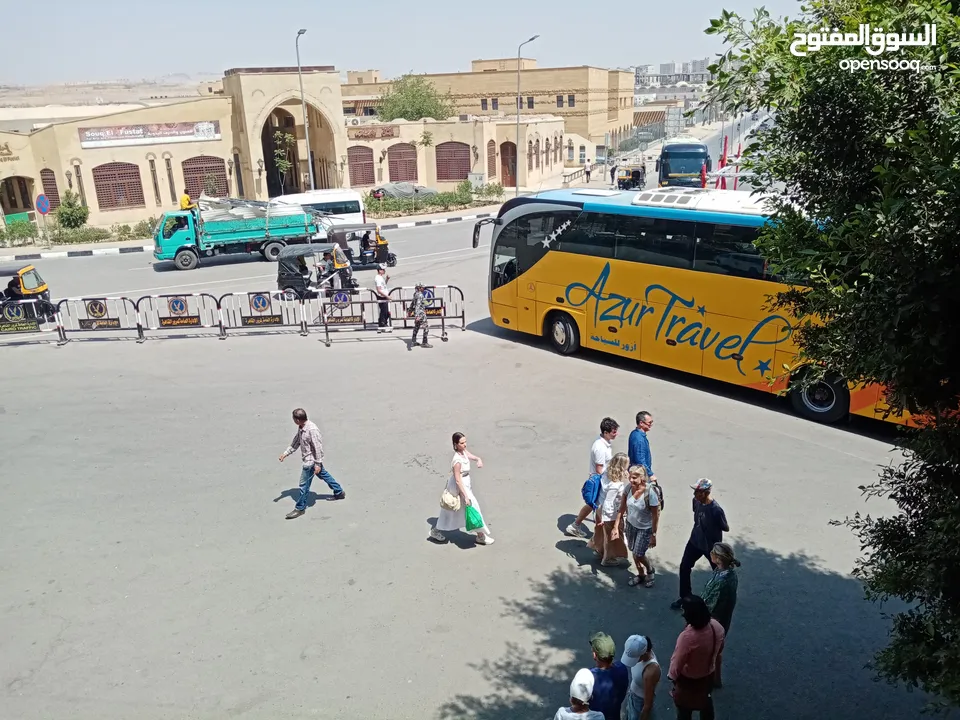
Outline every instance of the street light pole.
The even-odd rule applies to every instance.
[[[299,50],[299,40],[302,35],[306,33],[307,29],[300,29],[297,34],[295,43],[296,47],[296,51],[299,83],[304,122],[307,160],[308,165],[311,190],[315,190],[315,178],[310,145],[308,112],[305,100],[303,85],[301,64]]]
[[[519,197],[519,169],[520,147],[520,112],[522,104],[521,99],[521,77],[520,73],[521,59],[521,50],[523,46],[539,38],[538,33],[522,43],[518,46],[517,67],[517,76],[516,139],[515,168],[515,197]]]

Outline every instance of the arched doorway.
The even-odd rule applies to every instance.
[[[281,107],[277,107],[271,113],[264,124],[261,134],[261,138],[268,197],[273,198],[281,195],[302,192],[298,170],[300,163],[298,148],[299,144],[296,140],[296,118],[291,112]]]
[[[0,209],[4,216],[13,215],[34,211],[33,200],[35,193],[34,180],[24,176],[13,176],[4,178],[0,182]]]
[[[306,135],[303,124],[303,107],[299,94],[292,93],[285,99],[281,100],[264,119],[261,134],[261,143],[263,167],[261,172],[255,165],[252,169],[256,197],[275,197],[279,195],[307,191],[311,188],[310,173],[312,168],[315,189],[327,189],[340,187],[346,184],[346,157],[338,158],[333,127],[324,114],[308,101],[306,105],[309,128],[309,164],[308,161]],[[294,142],[285,148],[278,148],[276,132],[291,136]],[[282,176],[277,167],[277,156],[285,159],[290,166]],[[263,179],[267,182],[264,188]]]
[[[515,143],[508,141],[504,141],[500,146],[501,168],[501,179],[503,187],[517,187],[517,148]]]

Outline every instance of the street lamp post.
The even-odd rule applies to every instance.
[[[522,106],[521,97],[521,77],[520,73],[521,59],[521,50],[523,46],[539,38],[538,33],[522,43],[518,46],[517,81],[516,134],[515,173],[515,197],[519,197],[519,169],[520,147],[520,111]]]
[[[310,145],[308,112],[305,100],[303,85],[301,64],[299,50],[299,40],[302,35],[306,33],[307,29],[300,29],[297,34],[295,43],[296,47],[296,51],[299,83],[304,122],[307,160],[308,166],[311,190],[315,190],[315,178]]]

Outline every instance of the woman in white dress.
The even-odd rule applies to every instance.
[[[460,508],[455,511],[441,507],[436,526],[431,530],[430,539],[439,542],[448,542],[442,532],[464,529],[466,525],[465,506],[470,505],[483,515],[478,502],[472,490],[471,477],[471,460],[476,461],[478,469],[484,467],[481,459],[466,450],[466,436],[459,431],[452,435],[454,454],[451,464],[451,475],[447,482],[446,489],[449,493],[460,498]],[[476,542],[481,545],[492,545],[495,539],[490,535],[488,527],[484,527],[476,531]]]

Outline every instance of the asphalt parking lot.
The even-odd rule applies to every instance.
[[[886,638],[886,624],[849,574],[859,549],[853,536],[827,522],[858,511],[883,512],[884,504],[865,504],[857,489],[891,458],[891,436],[873,423],[824,428],[792,416],[780,402],[670,373],[589,355],[561,358],[539,343],[501,334],[488,320],[485,299],[487,250],[470,248],[470,223],[396,231],[389,237],[401,263],[391,272],[394,284],[456,284],[466,293],[468,328],[430,350],[408,350],[404,336],[350,335],[325,348],[317,335],[284,334],[132,340],[2,344],[0,508],[0,682],[4,717],[31,719],[290,718],[420,718],[494,720],[552,718],[577,668],[591,664],[587,637],[596,629],[611,633],[620,647],[630,633],[650,634],[665,665],[683,621],[667,607],[676,594],[676,570],[691,523],[688,486],[702,475],[712,478],[741,561],[740,597],[724,661],[725,688],[716,694],[718,717],[745,720],[866,717],[917,718],[923,698],[874,681],[864,665]],[[621,422],[620,451],[640,409],[654,412],[653,461],[666,493],[653,590],[626,587],[627,571],[594,566],[584,544],[559,532],[578,510],[588,451],[602,417],[609,414]],[[143,254],[36,262],[57,296],[272,289],[275,268],[260,261],[220,262],[187,273],[157,267]],[[464,535],[441,547],[426,540],[449,467],[451,433],[459,429],[485,464],[472,481],[498,543],[478,548]],[[289,411],[304,406],[323,431],[328,467],[349,493],[346,502],[331,502],[321,482],[304,517],[286,522],[299,472],[297,457],[277,463],[294,430]],[[656,700],[660,717],[673,716],[665,683]],[[706,581],[705,564],[693,575],[696,589]]]

